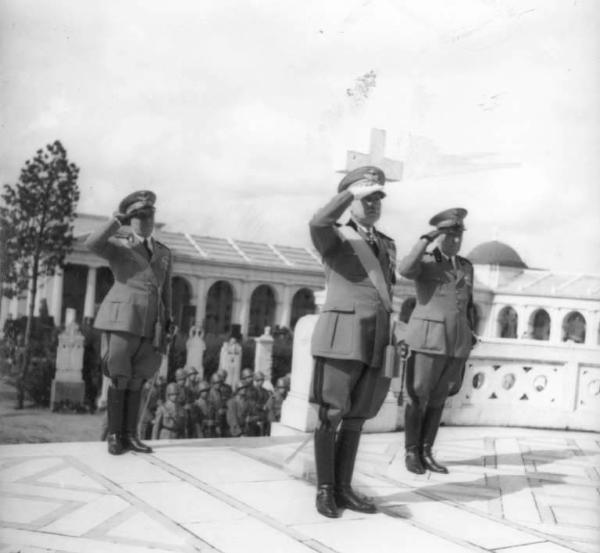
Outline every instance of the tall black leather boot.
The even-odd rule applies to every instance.
[[[118,389],[110,385],[107,392],[107,406],[108,428],[107,438],[108,446],[108,451],[110,454],[117,455],[124,453],[126,448],[123,442],[123,436],[122,431],[124,416],[125,390]]]
[[[328,427],[323,427],[315,430],[314,437],[315,462],[317,475],[317,486],[316,507],[318,512],[323,515],[330,518],[338,518],[340,515],[335,501],[334,490],[335,475],[334,471],[335,445],[335,430]]]
[[[339,433],[336,446],[335,459],[335,498],[337,506],[364,513],[375,513],[377,510],[375,505],[370,499],[355,492],[351,487],[352,477],[361,434],[361,431],[355,430],[346,430],[342,429]]]
[[[424,467],[430,471],[445,474],[449,473],[447,467],[440,464],[435,460],[432,454],[432,448],[441,421],[443,406],[441,407],[428,407],[425,414],[422,431],[421,446],[421,461]]]
[[[406,450],[405,457],[405,465],[407,470],[416,474],[425,474],[426,470],[422,463],[420,455],[420,442],[422,423],[422,415],[417,402],[410,402],[406,404],[405,413],[405,446]]]
[[[141,400],[141,390],[126,390],[125,399],[125,414],[124,421],[123,444],[127,449],[141,453],[152,453],[152,448],[139,441],[137,429]]]

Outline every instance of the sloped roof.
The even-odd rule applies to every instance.
[[[190,257],[198,259],[249,265],[270,266],[276,268],[286,268],[322,272],[323,268],[317,253],[307,248],[299,246],[283,246],[266,243],[219,237],[192,235],[186,233],[165,231],[162,224],[156,224],[155,237],[172,250],[174,256]],[[107,221],[107,217],[80,214],[75,221],[75,235],[79,237],[86,236],[103,221]]]
[[[530,270],[525,270],[509,282],[495,290],[497,294],[514,294],[547,297],[557,297],[600,300],[600,275],[561,273],[555,273],[550,271]]]

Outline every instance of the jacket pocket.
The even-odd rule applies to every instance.
[[[110,321],[114,322],[119,321],[119,315],[121,310],[121,306],[122,302],[116,302],[114,301],[109,303],[109,315]]]
[[[423,319],[424,326],[423,339],[423,348],[428,350],[437,351],[445,351],[446,342],[445,329],[445,323],[442,321],[430,319]]]
[[[355,317],[353,312],[336,311],[330,313],[332,320],[332,328],[330,348],[332,353],[345,354],[351,354],[353,349],[355,340]]]

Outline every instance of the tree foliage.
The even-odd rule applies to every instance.
[[[79,197],[77,182],[79,170],[75,164],[68,162],[66,150],[58,140],[37,151],[34,158],[26,161],[16,186],[5,185],[2,197],[5,205],[0,208],[1,233],[4,239],[4,245],[2,253],[3,293],[9,297],[19,294],[25,290],[33,277],[42,274],[53,274],[57,266],[62,265],[65,257],[72,249],[75,210]]]
[[[25,382],[31,356],[31,331],[39,276],[53,274],[58,266],[62,265],[67,254],[72,250],[73,238],[73,222],[76,216],[75,209],[80,196],[77,182],[79,170],[75,164],[69,162],[65,148],[58,140],[43,149],[39,149],[33,159],[27,160],[15,185],[4,185],[4,191],[1,196],[5,205],[0,206],[0,233],[4,239],[0,262],[2,266],[2,294],[9,297],[18,296],[29,287],[30,298],[19,390],[19,407],[23,406]]]

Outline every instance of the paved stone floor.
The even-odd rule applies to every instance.
[[[374,516],[345,511],[339,520],[321,518],[314,509],[314,473],[312,445],[301,436],[245,439],[156,442],[154,455],[108,456],[102,443],[65,443],[0,446],[0,552],[47,552],[100,553],[217,551],[222,552],[391,552],[448,553],[474,551],[521,553],[600,552],[600,436],[592,433],[523,429],[454,427],[440,429],[436,455],[451,467],[450,475],[412,475],[403,468],[403,433],[366,435],[361,443],[355,478],[356,487],[374,497],[380,509]]]

